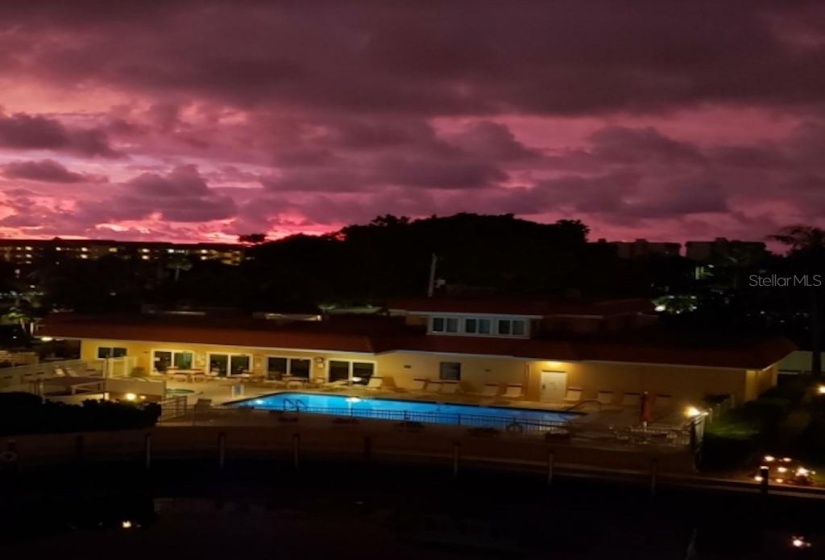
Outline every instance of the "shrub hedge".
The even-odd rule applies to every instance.
[[[151,403],[130,404],[107,401],[88,400],[79,405],[69,405],[62,403],[44,401],[41,397],[28,393],[0,393],[0,435],[12,435],[34,433],[54,433],[140,429],[154,426],[161,412],[159,404]]]

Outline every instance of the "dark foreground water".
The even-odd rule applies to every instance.
[[[456,480],[445,466],[400,467],[374,464],[305,461],[297,472],[289,461],[233,461],[220,473],[213,460],[155,464],[149,473],[133,462],[87,466],[79,465],[25,473],[0,472],[0,560],[30,558],[151,560],[160,559],[358,558],[383,560],[503,557],[570,559],[748,559],[825,558],[825,503],[760,497],[756,493],[733,495],[659,489],[652,499],[648,486],[557,478],[548,490],[545,479],[534,475],[508,475],[487,471],[462,471]],[[813,547],[799,550],[790,545],[793,535],[803,535]]]

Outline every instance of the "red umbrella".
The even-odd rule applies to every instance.
[[[648,392],[645,391],[641,394],[640,399],[640,419],[642,426],[646,427],[648,422],[652,421],[653,417],[653,400]]]

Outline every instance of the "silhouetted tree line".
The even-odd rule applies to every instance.
[[[58,253],[46,257],[22,278],[15,278],[6,263],[0,265],[0,286],[20,296],[7,303],[7,321],[13,309],[21,324],[28,318],[61,308],[87,312],[136,311],[144,304],[232,307],[252,311],[317,311],[318,306],[381,304],[392,298],[427,295],[432,255],[437,255],[436,277],[450,286],[482,287],[489,293],[542,297],[579,294],[586,297],[630,297],[669,298],[666,320],[676,328],[774,332],[786,334],[805,346],[813,346],[821,309],[817,287],[755,287],[749,284],[753,275],[821,274],[825,260],[821,230],[799,226],[780,231],[774,239],[790,247],[788,256],[727,253],[711,263],[698,277],[695,263],[683,257],[651,257],[631,260],[619,258],[611,244],[587,242],[588,227],[577,219],[541,224],[511,216],[463,214],[414,220],[391,215],[379,216],[368,224],[347,226],[336,232],[319,236],[297,235],[268,242],[264,234],[251,233],[239,239],[246,247],[246,259],[237,267],[215,261],[157,262],[107,257],[96,260],[68,259]],[[25,289],[29,284],[38,285],[38,292]]]
[[[58,402],[44,401],[41,397],[28,393],[0,393],[0,435],[14,435],[32,433],[62,433],[73,432],[139,429],[154,426],[160,414],[160,406],[152,403],[136,405],[105,401],[89,400],[80,405],[70,405]]]

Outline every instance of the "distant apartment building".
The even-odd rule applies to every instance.
[[[686,246],[686,257],[701,263],[714,263],[729,262],[733,264],[743,264],[757,261],[768,254],[765,243],[761,242],[730,240],[723,238],[717,238],[712,241],[687,241]]]
[[[681,247],[680,243],[662,242],[651,242],[645,239],[638,239],[631,242],[617,241],[619,242],[609,242],[609,245],[615,247],[617,256],[623,259],[636,259],[654,256],[670,257],[679,256]]]
[[[72,259],[95,260],[107,256],[146,261],[165,261],[171,258],[181,256],[195,260],[216,260],[228,265],[238,265],[243,258],[243,247],[237,245],[209,243],[181,244],[162,242],[140,242],[128,241],[64,239],[57,238],[49,240],[0,239],[0,259],[24,268],[46,260],[61,260]]]

